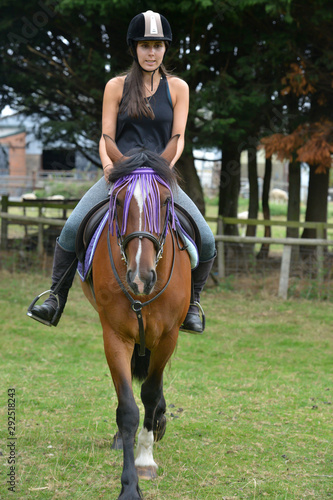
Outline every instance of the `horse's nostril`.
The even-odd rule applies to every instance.
[[[153,286],[155,284],[157,279],[157,275],[155,271],[153,269],[151,272],[151,282]]]
[[[128,270],[126,276],[126,277],[128,284],[131,284],[132,282],[132,271],[130,270]]]
[[[157,275],[155,271],[153,270],[151,271],[150,272],[148,276],[147,274],[147,278],[145,282],[145,294],[149,295],[151,293],[154,286],[157,280]]]

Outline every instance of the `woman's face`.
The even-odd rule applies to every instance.
[[[144,70],[149,71],[153,71],[157,69],[162,63],[166,48],[164,41],[139,41],[137,44],[137,53],[138,61],[140,65]]]

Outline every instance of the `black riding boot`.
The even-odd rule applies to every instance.
[[[71,252],[67,251],[61,247],[57,239],[55,250],[53,263],[52,282],[51,289],[43,293],[36,297],[29,307],[27,313],[28,316],[48,326],[57,326],[66,303],[69,290],[72,284],[76,272],[77,264],[77,260],[75,252]],[[43,294],[50,292],[50,296],[45,301],[42,305],[34,305]]]
[[[205,328],[205,317],[204,312],[200,304],[200,295],[203,289],[213,265],[216,255],[216,253],[211,260],[199,263],[198,267],[192,271],[192,276],[194,296],[194,302],[190,304],[188,312],[180,330],[185,332],[197,334],[202,334]]]

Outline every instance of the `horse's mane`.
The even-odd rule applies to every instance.
[[[108,180],[113,183],[126,176],[131,174],[135,170],[141,167],[147,167],[153,169],[159,177],[160,176],[170,187],[171,191],[173,191],[177,185],[178,176],[175,170],[170,168],[169,163],[157,153],[144,149],[135,149],[130,151],[124,160],[121,160],[115,163],[112,169]]]

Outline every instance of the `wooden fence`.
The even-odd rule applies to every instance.
[[[279,297],[286,299],[288,292],[292,247],[309,246],[316,247],[317,259],[317,277],[319,285],[323,282],[324,272],[324,247],[333,246],[333,240],[326,239],[324,236],[326,231],[333,228],[333,224],[320,222],[310,222],[282,221],[272,220],[242,219],[226,217],[220,217],[218,218],[207,218],[207,221],[213,222],[217,222],[218,227],[215,239],[217,248],[218,270],[218,278],[222,280],[225,276],[225,243],[252,244],[274,244],[283,246],[283,250],[281,263],[279,287],[278,293]],[[302,229],[307,228],[316,230],[317,238],[306,238],[306,239],[286,237],[287,238],[259,237],[237,236],[223,235],[223,229],[226,224],[235,225],[275,226],[281,226],[286,228],[295,228]]]
[[[43,199],[19,201],[11,201],[8,196],[2,196],[1,201],[1,210],[0,214],[1,222],[1,239],[0,246],[1,250],[5,250],[8,245],[8,228],[9,224],[17,224],[27,226],[37,226],[38,230],[38,254],[42,255],[44,251],[44,230],[45,226],[64,226],[67,219],[67,211],[74,209],[79,200],[78,199],[58,200]],[[62,218],[44,217],[43,212],[47,209],[53,209],[62,210]],[[26,208],[36,208],[37,206],[39,215],[36,217],[26,216]],[[17,207],[22,208],[22,214],[14,214],[9,212],[10,207]]]
[[[291,251],[293,246],[309,246],[316,247],[317,257],[317,279],[322,282],[324,274],[324,247],[333,246],[333,240],[324,239],[325,231],[333,228],[333,224],[312,222],[281,221],[273,220],[240,219],[236,218],[208,217],[206,221],[217,223],[217,233],[215,237],[218,254],[217,259],[219,280],[225,278],[225,243],[246,244],[274,244],[283,246],[278,295],[283,298],[287,298],[290,271]],[[3,196],[1,203],[1,249],[7,249],[8,233],[8,224],[15,224],[38,227],[38,252],[41,256],[44,251],[44,227],[49,226],[64,226],[67,218],[67,211],[73,209],[79,200],[52,200],[44,199],[19,201],[10,201],[7,196]],[[286,228],[310,228],[316,230],[317,238],[313,239],[260,237],[232,236],[223,234],[223,228],[227,224],[264,226],[282,226]],[[45,217],[42,212],[46,209],[63,209],[62,218]],[[26,208],[37,207],[39,212],[38,217],[30,217],[25,214]],[[23,209],[22,215],[10,213],[9,207],[19,207]]]

